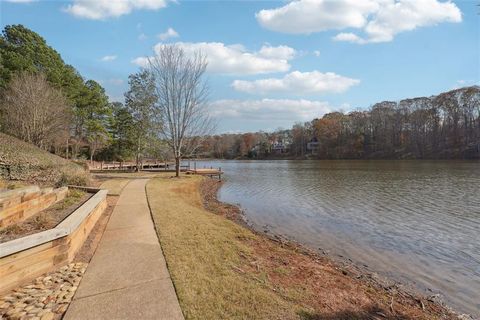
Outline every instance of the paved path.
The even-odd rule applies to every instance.
[[[97,249],[90,263],[64,319],[170,319],[183,319],[183,317],[155,230],[146,199],[145,186],[147,179],[134,179],[126,185],[122,192]]]

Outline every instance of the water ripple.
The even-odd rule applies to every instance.
[[[240,204],[246,212],[248,219],[259,227],[269,224],[273,231],[286,235],[313,247],[321,247],[346,256],[370,266],[375,270],[407,280],[443,293],[449,302],[466,312],[479,313],[480,289],[480,162],[440,161],[223,161],[218,163],[207,162],[206,166],[222,167],[227,181],[219,195],[223,201]]]

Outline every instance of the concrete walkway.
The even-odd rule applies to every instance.
[[[90,263],[64,319],[173,319],[184,319],[178,301],[153,224],[147,202],[145,190],[145,185],[148,179],[135,179],[128,183],[121,194],[97,249]]]

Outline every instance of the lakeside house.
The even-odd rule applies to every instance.
[[[307,151],[313,155],[317,155],[319,150],[320,143],[319,143],[317,138],[315,137],[313,137],[307,144]]]

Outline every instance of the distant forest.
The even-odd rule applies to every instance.
[[[310,122],[295,124],[290,130],[281,130],[271,133],[258,132],[254,133],[216,135],[206,139],[199,154],[204,157],[227,158],[253,158],[257,159],[280,158],[359,159],[480,159],[480,86],[472,86],[451,91],[430,97],[424,97],[402,100],[398,102],[386,101],[375,104],[369,110],[346,113],[338,112],[328,113],[319,119],[315,119]]]

